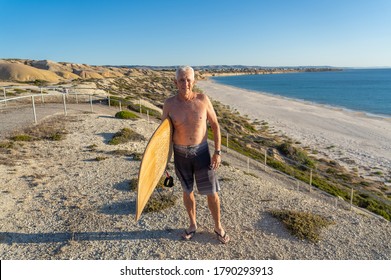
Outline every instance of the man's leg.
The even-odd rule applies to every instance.
[[[183,201],[189,217],[190,223],[189,227],[183,235],[183,238],[188,239],[192,238],[193,235],[197,228],[196,217],[196,203],[194,195],[194,191],[189,194],[187,192],[183,192]]]
[[[229,240],[229,238],[222,226],[221,224],[220,209],[220,202],[219,197],[217,192],[207,196],[208,206],[212,215],[215,224],[214,226],[214,230],[218,236],[220,241],[223,243],[227,243]]]

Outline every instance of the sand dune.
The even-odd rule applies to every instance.
[[[58,71],[55,73],[64,79],[69,80],[77,79],[81,77],[80,76],[74,73],[67,71]]]
[[[67,81],[75,79],[100,79],[121,77],[131,72],[126,68],[122,69],[118,68],[98,66],[93,66],[84,64],[80,64],[61,62],[56,62],[48,60],[34,60],[12,59],[0,60],[0,81],[17,81],[22,82],[39,80],[43,80],[52,83],[57,83],[61,81]]]
[[[44,80],[50,82],[57,83],[62,79],[58,75],[48,70],[39,69],[31,66],[17,63],[12,63],[4,62],[0,64],[0,80],[12,80],[25,82],[27,81]]]
[[[47,60],[41,60],[37,61],[33,60],[31,61],[27,61],[27,63],[31,66],[39,69],[48,70],[54,72],[58,72],[67,71],[72,72],[72,66],[71,68],[70,64],[62,63],[58,63],[53,61]]]

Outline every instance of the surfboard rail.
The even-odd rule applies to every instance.
[[[143,155],[139,171],[138,180],[136,206],[136,221],[138,221],[144,208],[162,176],[166,168],[172,154],[172,142],[173,126],[170,118],[166,118],[157,128],[151,137],[147,145]]]

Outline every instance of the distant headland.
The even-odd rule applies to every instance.
[[[92,65],[69,62],[56,62],[48,60],[36,60],[11,58],[13,59],[0,59],[0,81],[6,82],[28,82],[43,81],[49,83],[58,83],[68,81],[77,80],[115,78],[126,76],[134,76],[138,72],[147,70],[158,71],[175,71],[177,66],[156,66],[134,65]],[[307,66],[285,67],[246,66],[244,65],[206,65],[204,66],[193,66],[197,73],[197,78],[202,79],[209,76],[230,75],[257,74],[273,74],[295,72],[339,71],[343,69],[329,66]]]

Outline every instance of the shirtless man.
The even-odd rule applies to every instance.
[[[191,67],[187,66],[178,68],[176,72],[175,83],[178,89],[178,94],[172,97],[167,99],[163,107],[163,113],[162,120],[170,116],[174,129],[173,137],[174,149],[174,160],[176,173],[182,184],[184,204],[190,220],[190,225],[184,232],[182,236],[185,240],[189,240],[193,237],[197,229],[196,214],[196,203],[193,190],[194,180],[195,179],[198,191],[202,195],[206,195],[209,208],[214,221],[214,230],[219,240],[224,244],[228,242],[229,238],[221,224],[220,217],[220,202],[218,194],[220,187],[217,179],[215,173],[221,162],[221,138],[220,129],[216,114],[212,105],[208,97],[201,93],[193,92],[193,87],[195,83],[194,71]],[[212,157],[210,155],[207,140],[207,120],[212,128],[214,139],[215,151]]]

